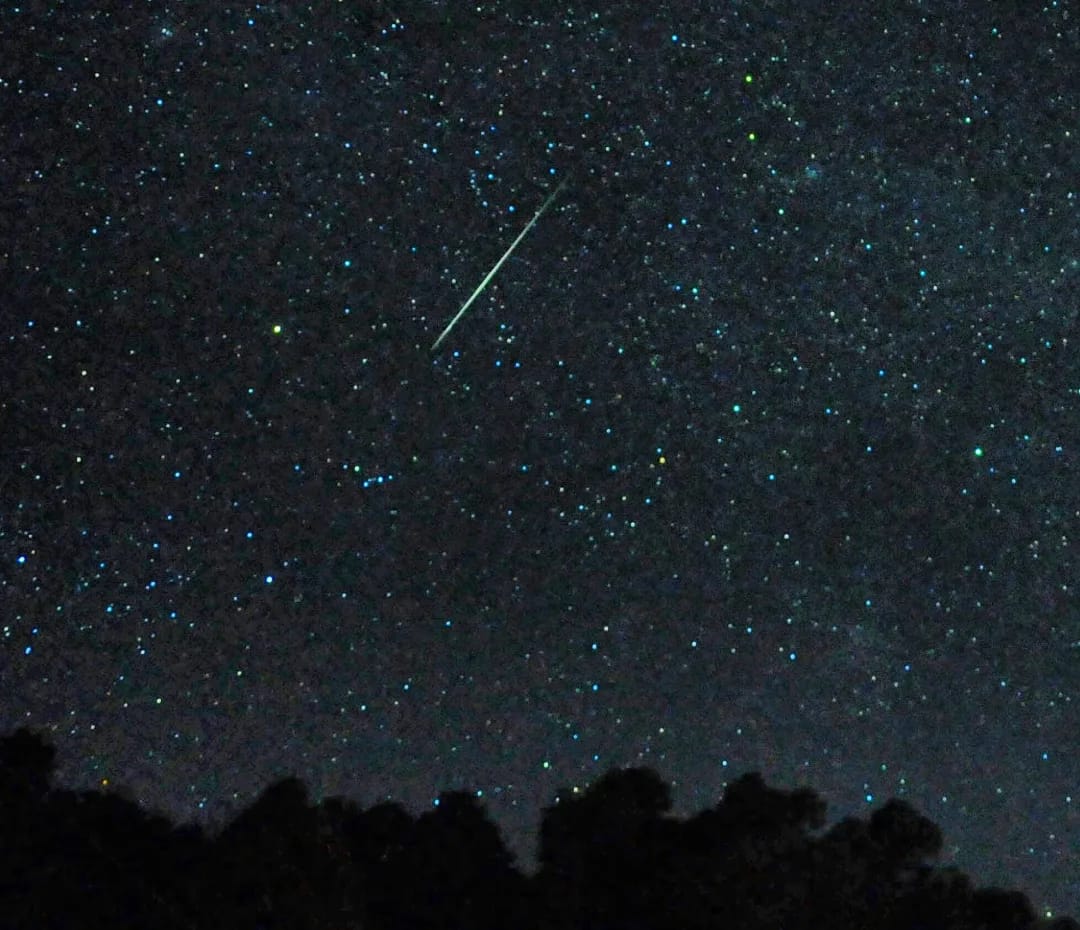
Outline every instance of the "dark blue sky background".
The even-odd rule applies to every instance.
[[[945,829],[945,857],[983,883],[1023,888],[1039,909],[1080,912],[1080,777],[1076,764],[1080,654],[1076,545],[1080,422],[1077,24],[1064,5],[890,3],[882,15],[759,2],[562,8],[517,4],[142,5],[117,20],[72,3],[5,5],[0,16],[0,275],[0,602],[0,725],[42,728],[59,748],[63,785],[119,784],[179,818],[219,823],[277,776],[299,774],[319,796],[392,797],[419,811],[443,788],[476,788],[526,865],[540,809],[562,785],[586,785],[612,766],[650,764],[672,781],[680,813],[716,804],[728,779],[757,768],[775,786],[814,786],[837,817],[904,796]],[[435,354],[430,344],[562,179],[566,186]]]

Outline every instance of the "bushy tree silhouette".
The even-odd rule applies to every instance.
[[[239,814],[217,837],[212,854],[216,874],[222,879],[217,890],[217,909],[228,927],[289,928],[304,930],[341,925],[354,909],[340,886],[345,870],[345,846],[334,842],[329,817],[309,802],[306,788],[297,778],[288,777],[268,786],[250,807]]]
[[[55,767],[56,749],[27,728],[23,727],[4,737],[0,737],[0,803],[17,804],[40,803],[50,789]]]
[[[906,801],[894,798],[870,815],[868,834],[876,854],[885,868],[896,871],[916,869],[928,859],[936,858],[941,852],[944,841],[941,831],[936,825],[919,813]]]
[[[13,913],[30,925],[40,919],[46,904],[49,877],[43,869],[35,868],[35,863],[45,860],[47,842],[37,828],[42,821],[41,810],[50,787],[55,764],[55,749],[24,727],[7,736],[0,737],[0,831],[0,894],[12,901]]]
[[[729,784],[720,803],[687,821],[679,847],[687,851],[673,880],[685,884],[681,897],[690,903],[682,921],[696,927],[716,926],[715,919],[739,926],[799,925],[804,901],[811,891],[806,874],[813,846],[808,832],[824,824],[826,805],[814,792],[803,787],[787,793],[767,786],[759,773],[748,773]]]
[[[648,891],[641,879],[654,867],[650,860],[659,851],[655,838],[661,829],[661,820],[672,809],[669,787],[652,768],[631,768],[607,773],[580,795],[563,788],[557,793],[555,803],[544,810],[540,833],[538,885],[541,899],[547,907],[546,919],[555,924],[593,928],[620,921],[628,928],[643,926],[649,918]]]
[[[513,867],[513,857],[505,847],[496,827],[474,794],[463,792],[448,792],[440,795],[435,809],[421,815],[413,826],[407,847],[400,859],[402,867],[400,877],[413,886],[412,894],[402,895],[402,900],[410,906],[400,915],[404,921],[398,925],[423,929],[454,928],[482,930],[521,925],[521,907],[526,881]]]
[[[195,875],[207,852],[198,828],[175,828],[166,818],[143,811],[135,802],[111,793],[59,791],[50,787],[56,752],[42,739],[23,728],[0,742],[0,927],[50,928],[135,926],[148,921],[160,927],[182,927],[198,921],[200,892]]]
[[[346,825],[346,838],[355,866],[356,879],[359,885],[363,912],[373,927],[396,926],[400,920],[402,897],[410,894],[410,881],[407,871],[406,858],[415,823],[414,818],[397,802],[383,802],[366,811],[359,811]]]
[[[1029,900],[1020,892],[994,888],[975,890],[972,899],[971,913],[974,919],[974,926],[984,930],[1009,930],[1016,927],[1029,927],[1034,925],[1036,914]]]
[[[1070,916],[1040,921],[1023,893],[1000,888],[975,888],[963,872],[933,865],[944,843],[940,829],[905,801],[892,799],[864,819],[847,817],[822,833],[827,805],[811,788],[771,789],[757,772],[731,781],[718,804],[687,819],[674,818],[669,787],[653,769],[611,770],[583,792],[560,790],[542,815],[538,873],[522,875],[480,800],[468,792],[444,792],[435,807],[415,818],[397,803],[380,803],[366,810],[343,797],[312,804],[304,785],[293,777],[277,781],[211,837],[195,826],[177,826],[116,793],[64,791],[52,785],[56,754],[44,739],[23,728],[0,740],[0,930],[65,930],[141,928],[291,930],[755,930],[1080,930]]]

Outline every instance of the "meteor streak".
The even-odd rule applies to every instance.
[[[566,183],[565,178],[547,198],[532,218],[513,241],[502,256],[491,269],[431,346],[431,351],[435,351],[452,329],[466,312],[471,305],[497,273],[503,264],[554,200]]]

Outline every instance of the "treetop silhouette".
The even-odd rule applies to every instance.
[[[905,801],[892,798],[864,819],[847,817],[823,833],[827,804],[811,788],[775,789],[753,771],[730,782],[718,804],[686,819],[674,817],[670,786],[651,768],[612,769],[580,793],[562,789],[542,812],[538,872],[523,875],[476,794],[444,791],[433,808],[414,817],[399,804],[384,802],[366,809],[343,797],[313,803],[303,782],[291,777],[276,781],[212,836],[196,825],[176,825],[114,792],[75,792],[54,787],[55,749],[25,727],[0,739],[0,926],[15,928],[231,928],[307,930],[674,930],[818,930],[1080,930],[1072,917],[1038,921],[1028,898],[1016,890],[975,888],[966,874],[933,864],[943,847],[942,830]]]

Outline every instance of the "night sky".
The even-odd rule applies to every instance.
[[[820,4],[749,2],[550,6],[520,3],[140,4],[121,18],[33,0],[3,5],[0,26],[0,727],[37,727],[56,744],[64,787],[118,786],[178,819],[220,824],[274,779],[296,773],[318,798],[397,799],[418,813],[443,789],[477,789],[525,867],[533,866],[534,825],[559,786],[585,786],[614,766],[650,765],[671,781],[679,814],[716,804],[727,780],[756,769],[775,787],[813,786],[837,818],[904,796],[945,830],[944,863],[1030,895],[1037,908],[1080,913],[1080,614],[1076,528],[1080,519],[1080,250],[1078,20],[1067,4],[958,3]],[[555,190],[558,194],[440,346],[431,343]]]

